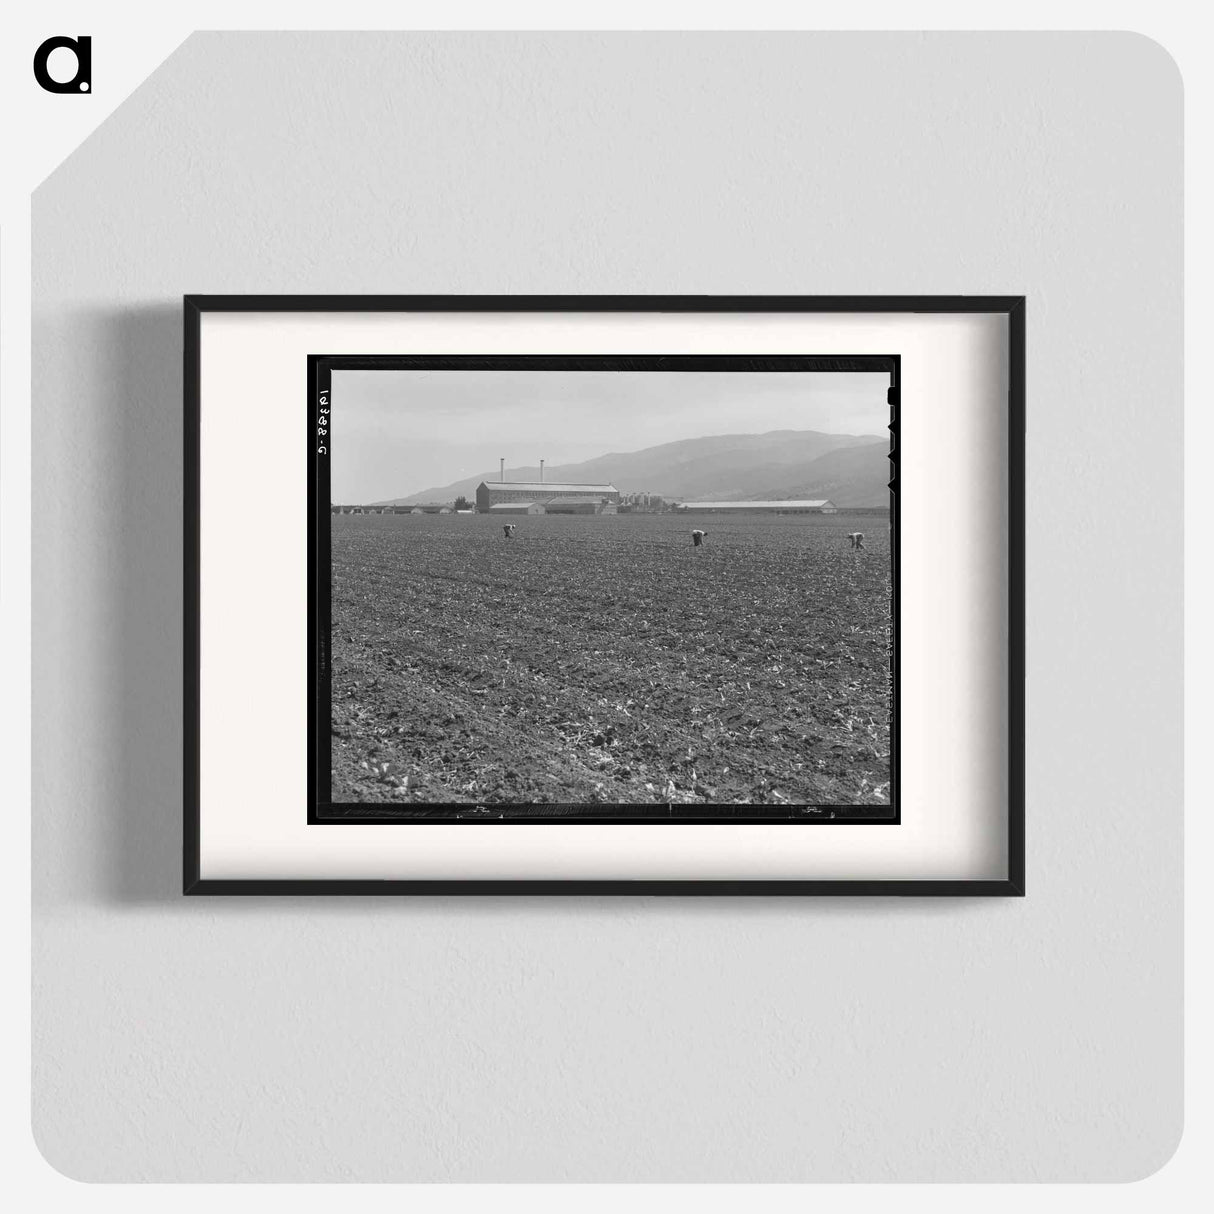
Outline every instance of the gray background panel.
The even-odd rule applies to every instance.
[[[1181,80],[1166,51],[1136,35],[206,35],[194,35],[34,195],[34,1133],[47,1159],[70,1176],[95,1180],[616,1180],[639,1181],[1132,1180],[1161,1166],[1181,1135]],[[181,794],[181,293],[1023,293],[1029,295],[1028,576],[1028,898],[1024,900],[183,900],[178,896]],[[249,518],[250,533],[270,543],[286,516]]]

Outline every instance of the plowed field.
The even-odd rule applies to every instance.
[[[498,517],[443,515],[332,516],[332,801],[373,804],[378,811],[445,802],[490,806],[524,802],[886,806],[890,795],[889,631],[891,623],[890,533],[885,518],[846,516],[515,516],[516,535],[507,541]],[[863,529],[867,552],[851,553],[845,533]],[[709,532],[703,547],[691,546],[691,527]]]

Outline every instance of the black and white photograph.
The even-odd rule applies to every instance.
[[[897,820],[897,357],[315,357],[309,419],[314,435],[314,795],[310,822],[761,821],[894,824]]]

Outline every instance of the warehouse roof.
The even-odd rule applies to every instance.
[[[540,482],[482,482],[483,487],[492,490],[505,490],[533,492],[537,494],[553,494],[572,493],[576,494],[595,493],[614,493],[619,492],[613,484],[587,484]]]
[[[827,499],[819,500],[794,500],[730,501],[717,502],[713,501],[690,501],[681,503],[682,508],[715,509],[776,508],[819,508],[828,507],[833,504]]]
[[[512,501],[492,504],[487,508],[491,511],[517,511],[523,508],[528,508],[538,504],[530,501]]]

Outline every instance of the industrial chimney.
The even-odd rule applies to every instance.
[[[505,479],[504,474],[504,457],[499,462],[500,471],[499,474],[499,479],[503,484]]]
[[[540,476],[539,478],[541,485],[544,481],[544,459],[540,459],[539,463],[540,469]]]

